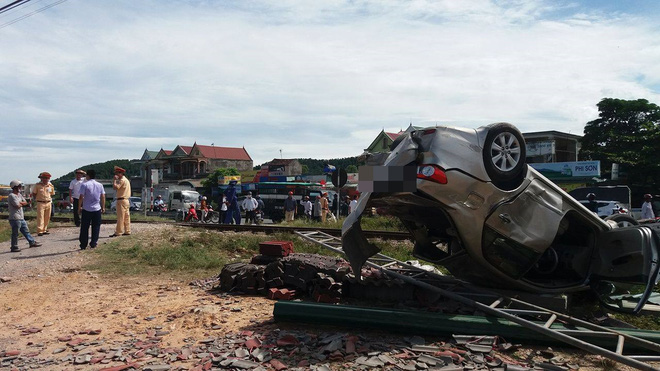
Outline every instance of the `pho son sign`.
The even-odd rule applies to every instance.
[[[600,161],[582,161],[578,162],[569,162],[547,163],[534,163],[528,164],[548,178],[553,179],[564,179],[578,177],[600,177]]]

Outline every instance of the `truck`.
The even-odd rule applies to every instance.
[[[9,186],[5,185],[0,185],[0,210],[4,210],[8,209],[8,195],[12,193],[12,189]]]

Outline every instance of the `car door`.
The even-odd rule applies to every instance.
[[[660,239],[655,231],[645,226],[632,226],[621,228],[617,228],[599,233],[597,237],[596,249],[592,256],[590,281],[592,289],[596,292],[603,305],[612,310],[633,313],[639,312],[648,299],[655,285],[658,281],[660,249]],[[637,298],[637,304],[633,306],[627,305],[622,298],[627,296]]]
[[[485,222],[484,234],[483,255],[494,267],[512,277],[519,278],[535,264],[538,259],[552,243],[556,235],[564,213],[562,209],[562,195],[547,187],[538,179],[534,179],[525,190],[509,201],[500,204],[495,207]]]

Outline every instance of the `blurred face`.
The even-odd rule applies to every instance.
[[[82,179],[83,175],[80,173],[76,173],[75,175],[77,180],[78,180]]]
[[[48,183],[50,180],[51,179],[47,177],[43,177],[42,176],[41,181],[44,185],[48,184]]]

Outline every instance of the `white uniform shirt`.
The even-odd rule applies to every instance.
[[[358,202],[356,199],[354,199],[350,202],[349,207],[349,213],[354,212],[356,210]]]
[[[69,186],[70,194],[74,199],[78,199],[80,194],[80,188],[83,183],[84,183],[85,179],[86,178],[81,178],[80,180],[74,179],[71,181]]]
[[[654,219],[655,217],[653,212],[652,207],[650,202],[645,202],[642,204],[641,213],[641,219]]]
[[[256,199],[249,197],[244,199],[242,204],[242,208],[247,211],[251,211],[256,210],[256,209],[258,205]]]

